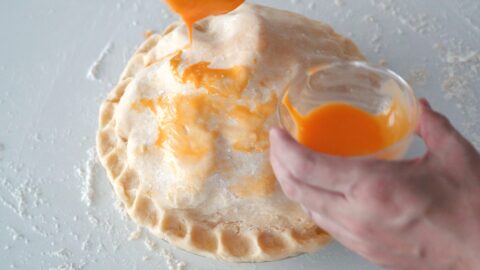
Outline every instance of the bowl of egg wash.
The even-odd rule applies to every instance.
[[[285,129],[300,143],[315,151],[334,156],[394,160],[403,158],[411,143],[418,120],[419,110],[416,97],[413,90],[405,80],[391,70],[363,62],[336,62],[331,64],[321,65],[311,68],[306,72],[296,77],[286,88],[277,110],[280,125]]]

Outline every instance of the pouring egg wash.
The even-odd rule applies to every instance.
[[[352,67],[340,66],[327,75],[322,74],[317,81],[321,81],[315,87],[305,86],[306,90],[294,92],[296,90],[289,87],[283,97],[281,104],[289,121],[282,120],[282,113],[280,117],[283,125],[297,141],[315,151],[327,154],[346,157],[365,156],[373,156],[384,159],[395,159],[401,157],[406,151],[416,124],[416,100],[410,87],[403,89],[399,83],[405,82],[398,76],[399,82],[392,79],[385,78],[381,80],[381,76],[356,76],[348,77],[356,72]],[[381,152],[394,146],[401,145],[399,148],[386,153]],[[371,77],[381,81],[373,83]]]
[[[242,4],[245,0],[165,0],[172,9],[175,12],[181,16],[186,25],[188,30],[190,43],[192,42],[193,28],[193,24],[198,21],[209,16],[225,14],[235,9]]]

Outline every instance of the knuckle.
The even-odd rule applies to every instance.
[[[361,191],[362,200],[369,202],[376,205],[383,205],[389,203],[391,199],[392,191],[392,183],[383,179],[372,180],[367,182],[363,185],[362,192]]]

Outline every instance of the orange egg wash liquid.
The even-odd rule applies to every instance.
[[[350,157],[355,156],[363,156],[375,153],[392,145],[404,138],[408,133],[411,127],[405,107],[399,98],[394,98],[388,109],[381,113],[375,115],[353,106],[346,103],[338,102],[332,102],[324,104],[312,110],[307,115],[301,115],[288,99],[288,91],[283,98],[282,102],[289,112],[296,127],[296,134],[293,134],[299,142],[313,150],[327,154]]]
[[[235,9],[242,4],[245,0],[165,0],[172,10],[181,16],[186,25],[188,30],[190,43],[192,42],[192,38],[193,24],[198,21],[209,16],[225,14]]]

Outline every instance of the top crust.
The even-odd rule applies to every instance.
[[[101,106],[97,144],[97,150],[117,195],[124,204],[129,214],[136,222],[170,243],[197,254],[228,261],[270,261],[317,250],[328,243],[330,237],[310,220],[297,205],[289,201],[278,187],[268,164],[268,141],[261,136],[276,122],[273,106],[291,80],[312,66],[340,60],[363,60],[364,58],[352,41],[337,34],[326,24],[292,13],[255,5],[245,4],[232,13],[203,20],[195,26],[193,46],[185,50],[188,39],[185,27],[179,23],[171,24],[162,35],[155,34],[149,37],[130,60],[118,83]],[[191,83],[180,83],[172,71],[172,60],[182,49],[179,73],[190,65],[207,61],[210,68],[223,69],[242,67],[233,75],[247,74],[248,80],[241,95],[222,98],[235,108],[248,108],[254,114],[244,123],[238,119],[232,122],[222,114],[209,119],[207,132],[225,125],[233,125],[233,129],[223,129],[219,136],[213,138],[209,132],[197,133],[188,139],[197,147],[201,146],[208,150],[200,159],[182,159],[170,150],[155,145],[159,130],[166,127],[155,113],[156,109],[135,110],[135,104],[159,98],[196,97],[207,92],[206,87],[197,87]],[[254,149],[250,151],[236,150],[231,146],[243,139],[243,129],[256,134]],[[180,100],[178,107],[187,104],[187,109],[192,108],[192,100]],[[195,111],[199,119],[202,112]],[[257,115],[265,115],[261,120]]]

